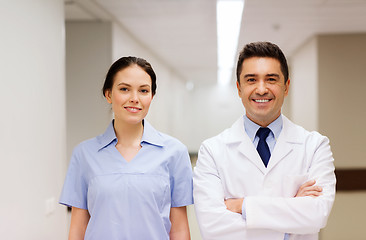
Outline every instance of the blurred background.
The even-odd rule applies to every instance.
[[[199,0],[23,0],[12,1],[0,0],[0,107],[2,111],[0,119],[0,238],[5,239],[55,240],[67,239],[69,216],[66,207],[57,204],[72,149],[79,142],[103,133],[112,118],[112,113],[101,92],[104,77],[110,65],[121,56],[133,55],[144,58],[151,63],[157,75],[157,92],[147,118],[157,129],[181,140],[188,148],[194,161],[201,142],[229,127],[245,111],[237,94],[234,73],[238,52],[247,43],[255,41],[271,41],[280,46],[289,60],[291,87],[282,112],[293,121],[309,130],[316,130],[329,137],[334,155],[338,182],[336,199],[327,227],[320,232],[320,240],[364,240],[366,205],[366,154],[363,150],[366,128],[363,121],[366,117],[363,95],[366,88],[366,0],[256,0],[234,1],[235,6],[223,19],[233,19],[226,27],[219,22],[218,5],[231,1]],[[193,240],[201,240],[192,207],[189,207],[189,220]]]

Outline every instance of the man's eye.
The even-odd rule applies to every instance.
[[[251,78],[247,79],[247,82],[255,82],[255,79],[254,78]]]
[[[273,82],[277,80],[274,78],[269,78],[268,81]]]

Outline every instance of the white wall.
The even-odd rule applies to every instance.
[[[319,124],[320,130],[330,137],[336,161],[336,167],[351,168],[366,167],[366,159],[365,144],[366,128],[364,122],[366,118],[366,110],[364,96],[366,85],[365,68],[366,64],[366,34],[346,34],[342,35],[324,35],[319,37]]]
[[[313,37],[297,50],[291,57],[290,89],[289,99],[291,102],[291,120],[302,126],[309,131],[318,130],[318,57],[317,38]]]
[[[66,208],[58,207],[57,202],[63,181],[66,155],[65,130],[65,99],[64,60],[64,13],[62,0],[19,0],[17,1],[1,1],[0,16],[0,34],[1,38],[0,51],[0,107],[2,114],[0,120],[0,159],[1,163],[0,178],[1,199],[0,204],[0,233],[1,239],[30,240],[66,239]],[[50,212],[46,214],[47,202]]]
[[[292,77],[292,94],[291,98],[292,114],[291,119],[310,130],[316,129],[321,133],[329,137],[335,161],[336,168],[366,168],[366,155],[363,149],[366,130],[362,120],[366,118],[366,113],[363,98],[366,83],[364,74],[366,50],[365,44],[366,40],[366,34],[346,34],[342,35],[328,35],[316,36],[307,42],[291,57]],[[364,217],[366,213],[366,194],[364,190],[357,192],[337,192],[334,206],[325,229],[322,230],[320,236],[322,240],[364,239]]]
[[[96,136],[104,132],[112,118],[112,113],[109,105],[105,100],[102,94],[103,83],[108,69],[112,62],[111,58],[112,52],[112,36],[111,23],[107,23],[88,21],[66,22],[66,92],[67,96],[66,100],[67,106],[67,157],[70,158],[73,148],[82,141]]]
[[[203,140],[217,135],[225,129],[230,127],[238,118],[244,114],[244,108],[237,92],[236,84],[233,80],[228,86],[220,86],[214,83],[210,86],[200,86],[194,89],[186,103],[185,107],[189,109],[188,119],[184,126],[186,134],[182,136],[188,143],[189,148],[194,152],[197,152]]]
[[[366,133],[366,129],[364,122],[366,115],[364,100],[364,91],[366,88],[365,65],[366,59],[366,34],[345,34],[341,35],[323,35],[318,37],[319,49],[319,130],[330,138],[332,148],[334,155],[336,168],[366,168],[366,154],[364,150],[365,146],[364,141]],[[335,240],[348,239],[360,240],[365,238],[364,230],[366,209],[366,191],[360,192],[338,193],[331,217],[327,227],[322,233],[323,239]]]

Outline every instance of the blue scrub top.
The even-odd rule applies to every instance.
[[[88,210],[91,217],[86,230],[85,239],[104,239],[113,240],[130,239],[139,240],[154,239],[158,240],[169,239],[169,235],[171,224],[169,219],[171,207],[179,207],[193,204],[192,188],[192,172],[190,160],[187,149],[180,141],[156,130],[144,119],[144,130],[141,142],[142,147],[138,153],[130,162],[126,161],[115,147],[117,140],[114,130],[112,121],[104,134],[83,142],[74,149],[59,203]]]

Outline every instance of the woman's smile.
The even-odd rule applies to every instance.
[[[140,112],[142,109],[141,108],[133,107],[124,107],[128,112],[135,113]]]

